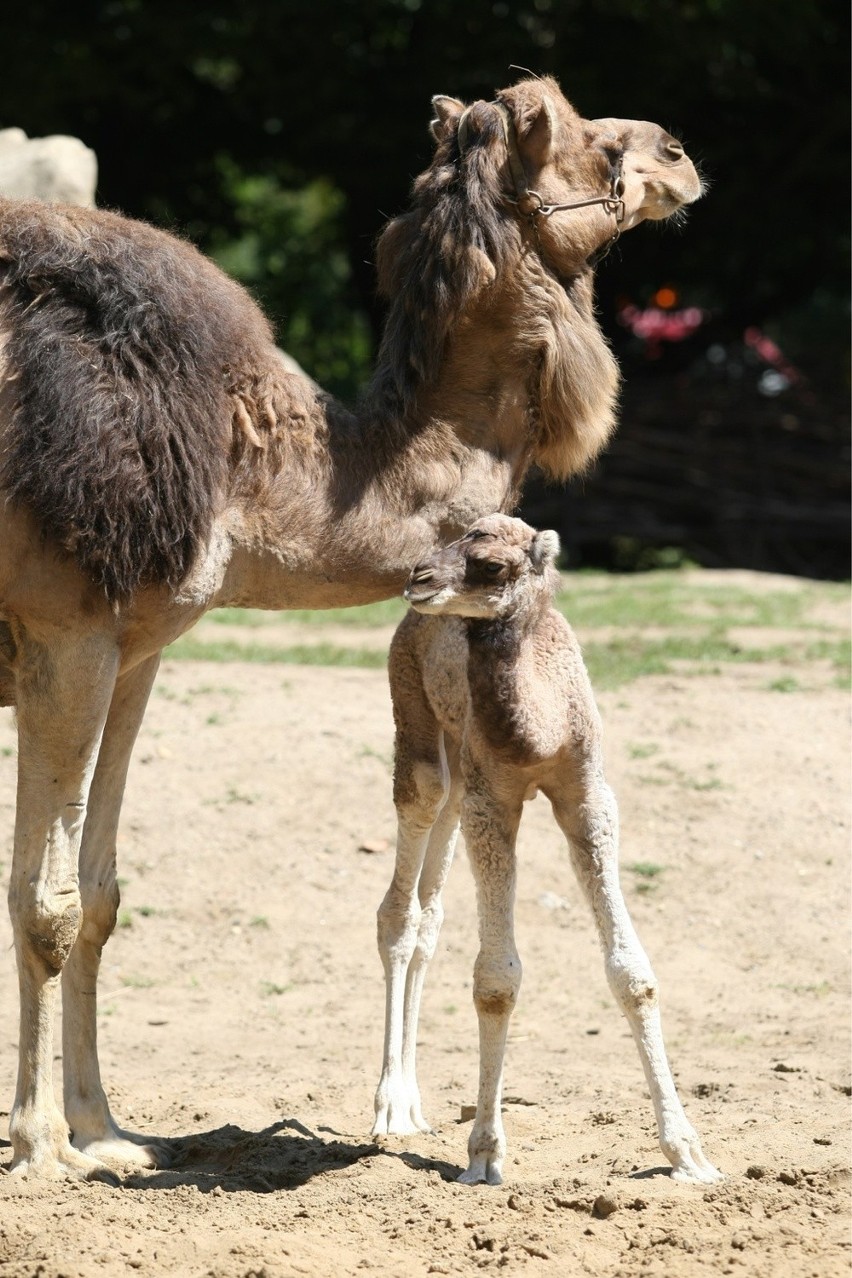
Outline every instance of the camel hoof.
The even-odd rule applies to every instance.
[[[162,1169],[171,1166],[175,1158],[175,1152],[167,1142],[151,1140],[141,1135],[116,1130],[116,1134],[100,1138],[82,1138],[72,1137],[72,1145],[84,1155],[96,1161],[125,1166],[129,1165],[138,1169]]]
[[[699,1141],[696,1136],[689,1142],[688,1146],[671,1159],[673,1164],[672,1179],[682,1183],[701,1184],[714,1184],[724,1179],[723,1175],[704,1155]]]
[[[375,1121],[371,1133],[373,1137],[390,1136],[401,1136],[423,1134],[433,1134],[433,1130],[422,1114],[419,1096],[404,1095],[397,1095],[396,1099],[377,1099]]]
[[[20,1157],[13,1162],[9,1169],[10,1174],[24,1179],[45,1180],[70,1180],[104,1184],[117,1189],[122,1185],[119,1177],[101,1162],[94,1158],[81,1153],[69,1145],[59,1152],[47,1151],[36,1151],[29,1157]]]
[[[489,1157],[473,1158],[467,1170],[460,1174],[457,1182],[470,1185],[485,1184],[492,1186],[498,1186],[503,1183],[502,1172],[502,1160]]]

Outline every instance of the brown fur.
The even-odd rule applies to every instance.
[[[0,481],[9,498],[32,511],[46,535],[70,553],[112,600],[127,600],[139,587],[154,582],[176,587],[189,570],[228,494],[231,467],[244,468],[284,421],[295,435],[302,424],[289,385],[302,381],[285,374],[264,317],[245,292],[191,246],[149,226],[103,211],[0,200],[0,291],[4,326],[10,331],[0,409],[5,420]]]
[[[611,989],[631,1025],[651,1092],[662,1147],[678,1179],[710,1184],[718,1179],[684,1113],[672,1080],[660,1027],[656,979],[634,931],[618,882],[617,807],[603,774],[600,721],[578,644],[566,620],[555,610],[557,536],[498,514],[479,519],[463,538],[417,563],[404,593],[413,608],[394,634],[389,671],[396,732],[397,850],[393,878],[378,913],[378,939],[387,985],[383,1070],[375,1098],[374,1137],[427,1130],[415,1073],[419,1004],[427,966],[436,948],[443,912],[440,898],[461,828],[476,883],[480,946],[474,967],[473,996],[479,1020],[480,1078],[476,1114],[468,1143],[469,1166],[459,1179],[467,1183],[501,1184],[506,1142],[501,1117],[501,1091],[508,1024],[521,985],[521,965],[513,934],[517,834],[524,800],[542,790],[570,844],[573,864],[596,921]]]
[[[415,184],[411,212],[386,229],[378,260],[391,311],[374,381],[355,414],[335,403],[304,378],[285,372],[267,323],[247,294],[184,242],[113,214],[0,200],[0,699],[17,705],[19,777],[10,900],[21,986],[19,1077],[9,1123],[14,1172],[85,1177],[98,1171],[101,1159],[161,1161],[166,1153],[115,1124],[99,1076],[95,993],[100,957],[117,917],[116,832],[129,759],[162,649],[213,606],[328,607],[367,602],[397,594],[416,559],[494,509],[510,509],[533,461],[560,475],[587,463],[610,430],[616,371],[593,317],[590,257],[612,237],[613,217],[596,205],[529,226],[515,209],[500,111],[484,101],[469,108],[464,147],[457,146],[462,103],[436,102],[437,158]],[[701,193],[694,169],[658,126],[628,121],[582,122],[551,81],[528,81],[500,95],[512,113],[527,179],[550,202],[606,194],[612,153],[623,149],[625,227],[672,212]],[[439,800],[444,782],[433,742],[415,734],[409,753],[411,793]],[[58,967],[62,967],[64,1113],[53,1097],[53,1023]],[[478,970],[478,995],[505,1003],[507,986],[499,971]],[[531,725],[505,718],[520,749]],[[469,828],[488,812],[474,812],[469,785]]]
[[[377,253],[379,284],[391,304],[375,377],[355,417],[281,366],[268,324],[248,295],[191,247],[173,236],[107,212],[0,200],[0,319],[9,333],[1,404],[0,483],[11,503],[30,512],[50,543],[75,557],[82,571],[114,602],[125,602],[147,584],[178,589],[208,542],[216,519],[234,495],[278,516],[283,509],[275,491],[291,464],[308,475],[333,467],[324,484],[334,511],[359,503],[376,481],[398,493],[415,458],[421,469],[413,500],[455,483],[460,464],[446,464],[453,447],[440,421],[462,434],[481,430],[470,414],[471,393],[481,400],[492,390],[469,385],[475,378],[513,377],[526,404],[507,437],[492,440],[495,456],[514,459],[499,504],[511,506],[524,471],[535,462],[557,479],[583,468],[599,452],[613,426],[618,370],[594,320],[590,255],[612,234],[612,219],[598,210],[581,210],[529,226],[514,209],[502,118],[492,103],[476,102],[466,113],[464,149],[457,143],[461,106],[447,98],[434,161],[414,182],[411,210],[385,228]],[[498,96],[513,115],[522,160],[530,182],[560,198],[607,192],[614,121],[602,132],[578,116],[551,79],[524,81]]]

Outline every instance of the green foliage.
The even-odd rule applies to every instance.
[[[361,311],[377,319],[370,247],[383,219],[403,207],[407,186],[431,153],[426,130],[432,93],[487,99],[516,74],[509,61],[555,75],[583,113],[656,119],[683,134],[688,150],[702,161],[713,190],[693,212],[684,238],[644,231],[641,251],[626,248],[616,271],[604,270],[601,293],[606,316],[618,291],[640,300],[667,278],[693,303],[714,307],[716,322],[742,330],[744,323],[771,323],[807,369],[816,362],[835,377],[846,326],[836,320],[846,292],[842,261],[849,248],[844,176],[848,145],[847,8],[834,0],[585,0],[584,4],[547,1],[372,0],[326,3],[321,0],[211,0],[165,5],[154,0],[95,0],[85,6],[44,0],[16,8],[5,23],[0,125],[19,125],[33,135],[72,131],[95,148],[101,165],[100,202],[180,227],[237,263],[283,319],[282,339],[301,338],[307,324],[322,329],[330,346],[316,355],[342,381],[363,357],[363,331],[346,311],[352,300],[339,260],[348,260]],[[268,270],[263,260],[279,227],[286,235],[299,219],[309,264]],[[320,295],[282,304],[292,269],[295,282]],[[329,251],[329,282],[313,272]]]
[[[251,289],[275,324],[279,344],[328,390],[351,398],[368,373],[371,359],[371,336],[367,316],[357,308],[351,286],[351,268],[342,244],[341,220],[345,202],[343,194],[322,177],[300,186],[298,177],[272,172],[254,174],[243,171],[231,156],[223,155],[217,158],[224,194],[232,209],[236,233],[217,227],[211,235],[210,251],[220,266]]]

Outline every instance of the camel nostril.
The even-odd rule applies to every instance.
[[[672,140],[667,143],[665,148],[666,152],[670,158],[675,159],[683,158],[684,154],[684,149],[682,145],[675,140]]]
[[[409,580],[409,585],[422,584],[431,580],[434,574],[432,568],[428,567],[416,567],[411,574]]]

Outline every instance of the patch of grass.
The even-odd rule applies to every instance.
[[[700,572],[658,568],[650,572],[625,574],[577,573],[567,576],[555,602],[578,630],[612,629],[612,638],[589,636],[583,650],[594,684],[601,688],[615,688],[646,675],[718,674],[728,662],[801,664],[820,661],[833,665],[839,687],[850,674],[850,645],[839,626],[811,619],[815,608],[835,607],[849,595],[843,584],[804,582],[784,589],[754,590],[742,585],[703,580]],[[386,663],[385,650],[323,641],[322,627],[378,628],[398,623],[407,609],[401,598],[347,609],[271,612],[230,608],[210,613],[201,631],[178,639],[166,652],[171,659],[382,669]],[[801,633],[776,644],[752,647],[728,637],[730,629],[793,629]],[[281,630],[291,623],[317,630],[317,641],[288,644],[281,640]],[[224,625],[241,628],[247,639],[216,638],[216,628]],[[186,700],[160,684],[157,693],[170,700]],[[264,641],[264,631],[273,626],[279,627],[273,642]],[[794,690],[780,682],[791,676],[781,675],[776,690]],[[205,686],[192,692],[229,691]],[[813,632],[813,643],[802,632]]]
[[[665,872],[666,867],[660,864],[651,862],[635,862],[625,867],[625,868],[639,877],[646,880],[656,879]]]
[[[378,761],[385,767],[389,769],[393,769],[393,756],[376,750],[368,745],[363,745],[357,752],[356,757],[360,759],[374,759]]]
[[[225,695],[234,700],[240,699],[244,693],[239,689],[230,685],[210,684],[202,684],[189,689],[189,696]]]
[[[823,630],[826,626],[808,619],[808,611],[822,600],[832,603],[848,598],[847,587],[834,583],[802,583],[789,589],[754,592],[742,586],[727,586],[714,583],[703,584],[698,575],[669,570],[637,574],[578,574],[566,578],[566,586],[557,594],[557,605],[570,621],[579,627],[625,626],[700,627],[710,623],[724,627],[735,626]]]
[[[646,775],[641,778],[642,783],[656,785],[676,784],[684,788],[696,791],[710,791],[724,788],[723,782],[717,777],[701,779],[692,776],[669,761],[665,760],[656,763],[657,773],[653,775]],[[706,765],[711,772],[718,766],[712,762]]]
[[[240,803],[252,806],[259,801],[262,797],[259,793],[241,791],[237,786],[230,786],[226,791],[224,797],[224,802],[231,804]]]
[[[365,628],[377,628],[397,624],[407,612],[407,604],[400,598],[394,598],[367,605],[340,609],[318,610],[292,610],[273,612],[233,608],[218,609],[209,614],[209,620],[219,625],[241,626],[252,629],[284,624],[349,626]]]
[[[782,676],[771,681],[765,685],[766,690],[788,693],[801,690],[802,686],[797,678],[793,676]]]
[[[776,987],[800,995],[806,995],[818,998],[822,998],[833,992],[834,988],[829,981],[825,980],[815,984],[780,984]]]
[[[269,981],[260,982],[261,994],[264,997],[280,996],[292,989],[292,983],[282,985]]]
[[[651,862],[636,862],[624,867],[636,876],[635,890],[639,893],[644,894],[652,893],[658,888],[660,876],[664,873],[665,867],[659,864]]]
[[[836,639],[819,641],[807,646],[804,656],[809,660],[816,661],[827,661],[833,665],[838,675],[846,679],[847,687],[852,675],[852,646],[847,639]]]
[[[133,975],[129,975],[120,977],[122,985],[128,988],[135,988],[144,989],[153,987],[156,983],[153,979],[145,977]]]
[[[639,632],[619,636],[607,642],[593,641],[584,645],[583,653],[593,684],[599,687],[614,688],[645,675],[678,673],[684,676],[690,673],[686,663],[726,662],[747,663],[779,662],[792,660],[795,650],[791,644],[780,644],[765,648],[745,647],[729,639],[725,633],[715,629],[702,635],[674,634],[660,638],[647,638]],[[700,672],[709,673],[705,665]]]
[[[166,649],[166,657],[170,659],[218,662],[241,661],[251,663],[327,666],[378,669],[386,667],[387,657],[385,651],[359,648],[346,648],[322,642],[312,645],[299,645],[284,647],[252,643],[243,644],[232,640],[216,641],[200,640],[192,636],[184,636]]]
[[[128,909],[121,909],[118,914],[117,919],[117,928],[122,929],[130,929],[133,925],[133,917],[131,911]]]
[[[146,905],[135,907],[136,913],[143,917],[150,917],[155,915],[158,913],[157,908]]]
[[[634,744],[629,744],[627,748],[629,757],[633,759],[643,759],[651,757],[659,751],[659,745],[655,743],[649,743],[643,744],[638,743]]]
[[[268,930],[270,926],[268,919],[264,916],[254,916],[249,922],[250,927],[260,930]]]

